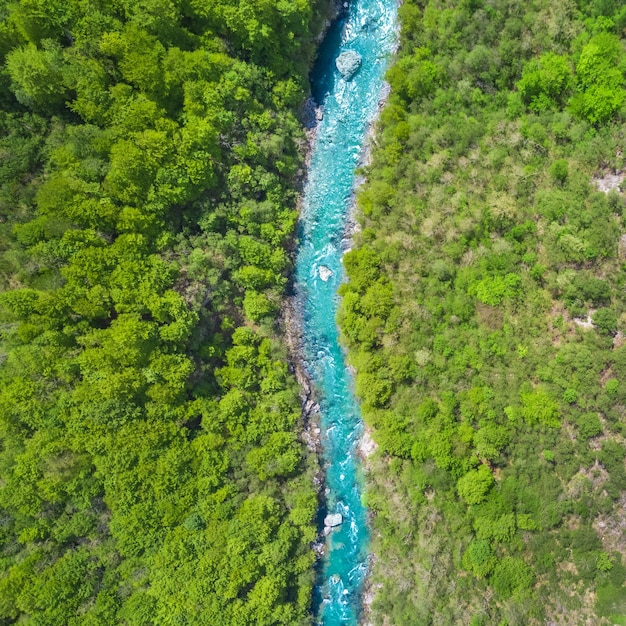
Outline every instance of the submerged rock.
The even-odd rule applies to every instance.
[[[327,282],[332,275],[333,275],[333,271],[329,268],[325,266],[320,266],[319,269],[319,275],[322,281]]]
[[[325,517],[324,522],[325,527],[333,527],[340,526],[343,522],[343,516],[339,512],[335,514],[330,514]]]
[[[339,71],[345,80],[350,80],[357,72],[360,68],[362,63],[362,58],[360,54],[354,51],[349,50],[340,54],[336,60],[336,66]]]

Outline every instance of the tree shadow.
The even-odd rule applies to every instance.
[[[316,58],[310,75],[311,93],[314,101],[317,106],[323,105],[328,95],[333,89],[338,76],[335,65],[335,61],[339,54],[342,41],[342,37],[348,17],[348,8],[344,7],[341,11],[337,18],[331,25],[324,39],[319,46]]]

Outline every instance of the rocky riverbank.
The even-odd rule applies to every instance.
[[[318,466],[315,477],[321,509],[326,509],[326,498],[332,503],[326,519],[326,534],[333,536],[319,587],[324,599],[319,614],[326,624],[335,624],[336,618],[356,626],[359,615],[367,615],[374,587],[360,587],[371,558],[366,556],[368,542],[367,513],[360,500],[359,466],[367,466],[367,459],[375,452],[375,445],[367,430],[354,451],[353,433],[360,431],[358,410],[352,397],[350,378],[344,368],[344,359],[333,327],[336,303],[333,296],[340,280],[342,254],[349,249],[358,226],[355,217],[355,194],[347,204],[345,200],[362,180],[354,180],[355,154],[360,153],[359,166],[368,163],[375,124],[369,122],[385,104],[389,90],[383,88],[378,97],[374,95],[380,87],[385,58],[392,46],[392,5],[386,6],[367,0],[355,0],[350,11],[347,41],[329,20],[325,28],[330,35],[322,46],[312,88],[318,100],[326,105],[326,111],[310,97],[302,109],[301,118],[306,135],[301,146],[305,168],[300,173],[301,196],[298,208],[302,211],[306,187],[307,217],[303,224],[302,245],[297,251],[294,286],[299,292],[285,301],[281,320],[292,369],[300,386],[302,402],[302,440],[314,456],[330,455],[324,470]],[[339,76],[336,60],[339,55],[354,49],[361,61],[355,62]],[[332,420],[327,424],[327,413],[320,414],[315,384],[321,384]],[[312,340],[316,353],[322,352],[321,361],[307,365],[305,359]],[[313,547],[320,556],[325,552],[322,534]],[[348,107],[355,99],[363,105],[351,112]],[[304,316],[303,306],[307,306],[306,333],[304,337]],[[332,146],[353,146],[337,153]],[[334,171],[334,180],[327,181],[325,172]],[[354,579],[355,565],[363,574]],[[315,144],[321,128],[325,137]],[[337,233],[337,218],[343,222]],[[335,4],[339,13],[344,5]],[[314,147],[319,157],[312,158]],[[322,433],[321,421],[327,425]],[[303,302],[300,294],[307,294]]]

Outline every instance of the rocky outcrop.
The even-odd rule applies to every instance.
[[[362,62],[362,58],[360,54],[354,51],[349,50],[340,54],[336,60],[336,66],[339,71],[345,80],[349,80],[357,73],[361,66]]]
[[[339,526],[343,523],[343,516],[339,512],[335,514],[329,514],[325,517],[324,522],[324,526],[331,528]]]
[[[322,281],[327,282],[333,274],[333,271],[329,268],[323,265],[318,268],[319,275]]]

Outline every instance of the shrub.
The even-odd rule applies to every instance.
[[[492,550],[490,542],[485,540],[473,540],[468,547],[463,556],[462,563],[463,567],[478,577],[486,577],[493,569],[497,562]]]
[[[495,568],[491,580],[492,585],[498,594],[502,599],[508,599],[513,595],[530,589],[533,583],[533,576],[532,572],[526,563],[519,558],[509,557],[504,557]]]
[[[617,324],[618,322],[617,317],[613,310],[609,308],[602,308],[593,313],[592,320],[596,328],[601,334],[614,336],[617,332]]]
[[[531,424],[538,422],[545,425],[553,427],[558,427],[560,414],[559,407],[556,401],[549,395],[545,389],[539,388],[533,392],[520,394],[522,402],[522,415],[527,422]]]
[[[470,295],[474,294],[482,303],[492,306],[497,306],[506,298],[512,298],[517,296],[521,287],[521,278],[518,274],[510,273],[505,276],[491,276],[481,280],[470,288]]]
[[[470,471],[458,480],[457,485],[457,489],[460,496],[469,504],[477,504],[485,500],[487,494],[494,483],[494,478],[488,466],[483,464],[478,469]]]
[[[599,125],[608,123],[626,100],[626,92],[623,87],[624,78],[618,65],[621,55],[621,45],[619,40],[614,34],[602,33],[593,37],[583,49],[576,67],[576,76],[581,92],[572,99],[572,110],[580,117],[587,119],[590,123]]]
[[[573,84],[571,69],[567,57],[559,56],[552,53],[548,53],[537,59],[532,59],[524,67],[521,80],[516,84],[524,102],[533,110],[540,111],[560,106],[570,91]]]
[[[588,439],[598,435],[603,431],[602,425],[598,416],[596,413],[585,413],[578,418],[576,422],[580,436],[584,439]]]
[[[550,174],[553,179],[557,182],[562,184],[565,183],[568,177],[569,173],[568,162],[564,159],[555,161],[550,168]]]

